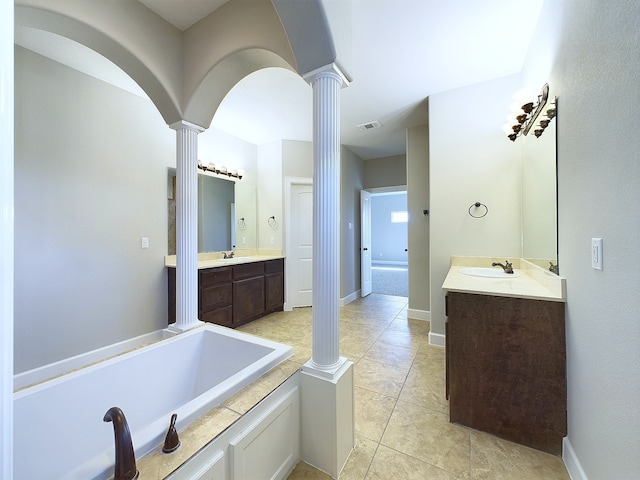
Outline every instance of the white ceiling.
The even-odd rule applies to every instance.
[[[520,72],[544,0],[369,0],[324,0],[338,53],[345,50],[348,54],[342,65],[354,81],[341,92],[341,142],[365,160],[405,153],[405,128],[427,122],[425,99],[430,95]],[[311,88],[297,75],[281,69],[265,69],[248,76],[229,93],[216,113],[212,126],[257,145],[284,139],[311,140],[312,103]],[[182,31],[230,0],[138,0]],[[16,29],[16,43],[97,77],[106,73],[90,72],[78,62],[79,54],[71,54],[64,44],[32,37],[26,29]],[[363,132],[357,129],[357,125],[379,120],[383,127]],[[80,63],[91,64],[84,54]]]

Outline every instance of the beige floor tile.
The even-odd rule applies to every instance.
[[[471,431],[471,471],[473,479],[484,480],[510,480],[516,478],[520,480],[571,480],[561,458],[504,440],[481,432]]]
[[[363,437],[356,435],[356,444],[340,475],[340,480],[364,480],[367,472],[370,466],[377,448],[378,447],[378,443]]]
[[[399,395],[408,373],[408,370],[371,361],[363,358],[355,365],[355,385],[396,399]]]
[[[412,349],[389,344],[382,342],[376,342],[367,352],[364,356],[365,359],[409,370],[412,366],[416,351]]]
[[[377,451],[365,480],[456,480],[460,478],[453,474],[405,454],[393,450],[382,445],[381,444]]]
[[[449,423],[447,415],[405,402],[398,401],[389,422],[382,439],[381,444],[462,477],[469,475],[469,430]]]
[[[378,339],[378,341],[407,348],[418,349],[418,348],[428,346],[428,334],[419,333],[407,335],[407,333],[399,330],[388,329],[382,333]]]
[[[287,480],[332,480],[331,476],[309,465],[302,461],[300,461],[296,466],[291,474],[287,478]]]
[[[367,390],[359,387],[355,387],[355,428],[356,434],[376,442],[379,442],[386,427],[395,405],[397,399]]]
[[[354,358],[361,358],[373,344],[376,340],[352,336],[347,334],[341,336],[340,341],[340,352],[343,356],[347,355]]]
[[[434,374],[424,374],[413,368],[408,375],[398,400],[409,402],[432,410],[434,410],[448,415],[449,409],[449,405],[446,398],[444,373]]]

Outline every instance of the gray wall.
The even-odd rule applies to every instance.
[[[371,231],[372,235],[371,252],[372,263],[376,263],[407,264],[407,252],[405,251],[408,247],[407,238],[407,227],[408,223],[391,223],[391,213],[394,211],[407,211],[407,195],[405,191],[401,193],[387,194],[373,194],[371,201]]]
[[[451,255],[476,256],[507,258],[521,257],[521,175],[519,151],[501,129],[512,102],[512,95],[520,89],[520,76],[516,75],[429,96],[429,141],[430,213],[431,335],[444,336],[444,295],[442,285],[449,269]],[[488,207],[488,214],[482,218],[471,218],[468,207],[480,201]]]
[[[403,186],[407,184],[407,173],[405,155],[394,156],[365,160],[364,181],[365,189],[395,186]]]
[[[17,47],[15,61],[15,310],[14,342],[15,371],[20,372],[161,328],[167,321],[166,275],[163,260],[167,247],[167,167],[175,159],[175,133],[168,128],[151,102]],[[149,238],[150,249],[140,249],[143,235]]]
[[[547,81],[558,96],[559,242],[560,271],[567,281],[567,305],[566,312],[568,387],[568,439],[589,480],[629,479],[638,477],[640,470],[640,291],[640,173],[640,137],[633,131],[640,121],[640,58],[637,51],[640,41],[640,3],[636,0],[618,0],[615,5],[596,0],[545,2],[541,22],[525,64],[526,81]],[[590,243],[591,237],[602,237],[604,244],[604,270],[591,268]]]
[[[346,148],[341,147],[341,178],[340,237],[341,246],[340,255],[340,295],[342,299],[357,292],[361,287],[361,266],[360,249],[361,233],[360,210],[360,192],[363,188],[364,164],[363,160]]]
[[[429,131],[427,125],[407,129],[407,153],[406,157],[407,181],[407,203],[409,215],[408,233],[409,291],[409,315],[429,318],[431,307],[429,292],[430,288],[430,216],[423,215],[423,210],[430,209],[429,188],[430,177],[429,168]]]

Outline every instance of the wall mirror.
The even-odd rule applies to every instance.
[[[548,270],[558,272],[557,185],[556,128],[557,118],[553,118],[542,134],[537,138],[532,130],[527,136],[521,136],[516,143],[521,147],[522,169],[522,235],[523,257],[528,260]],[[557,100],[553,99],[556,103],[557,112]]]
[[[244,249],[257,249],[256,220],[256,203],[255,186],[199,173],[198,178],[198,253],[229,251],[239,248]],[[176,216],[175,203],[176,173],[175,168],[168,168],[168,255],[176,255]]]

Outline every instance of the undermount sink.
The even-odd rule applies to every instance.
[[[496,278],[514,278],[519,276],[519,273],[515,271],[511,274],[507,274],[500,268],[476,267],[468,267],[466,268],[461,268],[459,271],[460,273],[471,276],[483,277]]]
[[[220,260],[224,262],[236,261],[237,260],[242,260],[248,257],[234,257],[236,256],[229,258],[221,258]]]

